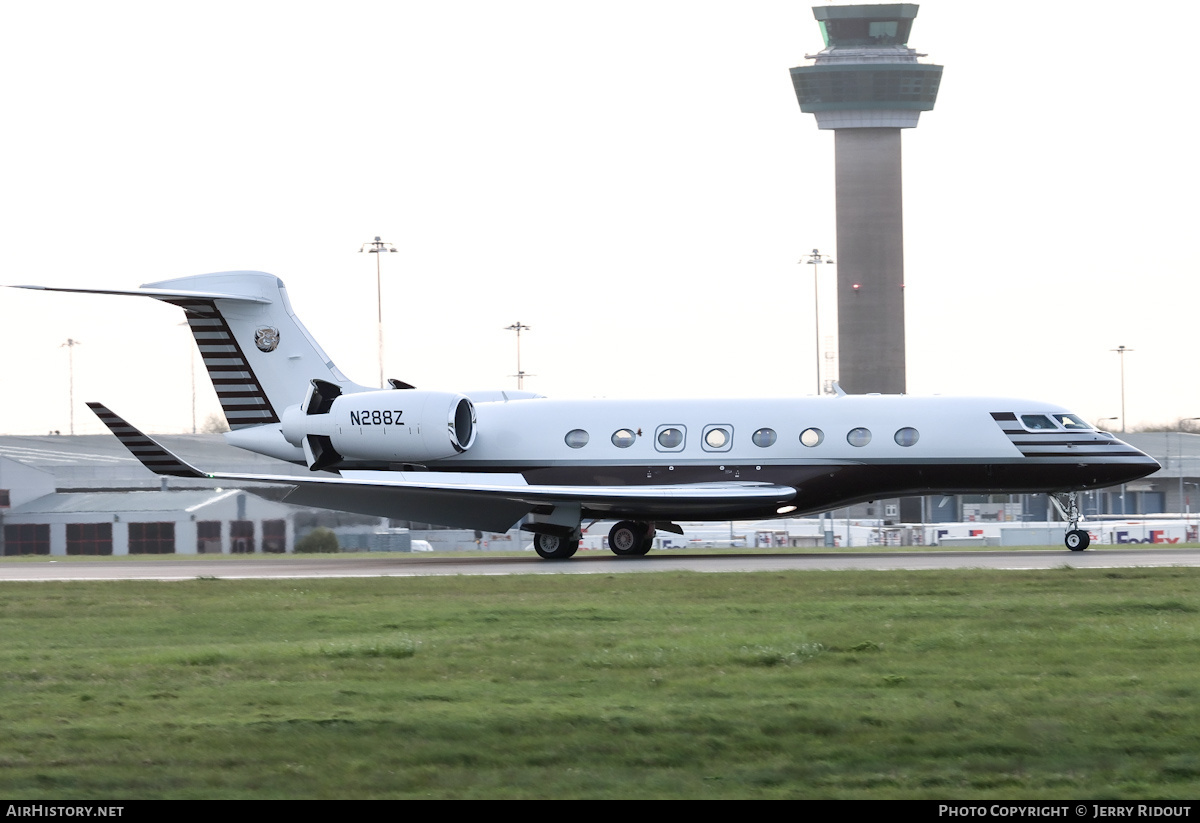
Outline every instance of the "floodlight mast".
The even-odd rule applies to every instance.
[[[377,303],[379,382],[381,388],[386,388],[384,377],[383,342],[382,303],[381,290],[381,271],[379,253],[388,252],[394,253],[398,251],[394,245],[381,240],[380,236],[376,236],[374,240],[362,244],[359,251],[376,254],[377,272]]]
[[[827,255],[820,253],[818,249],[814,248],[807,258],[797,261],[801,264],[811,264],[813,268],[814,279],[815,345],[817,395],[821,395],[824,391],[821,376],[821,348],[819,327],[820,323],[820,314],[819,291],[818,264],[833,264],[834,260]]]
[[[1119,354],[1120,362],[1120,380],[1121,402],[1121,432],[1126,433],[1125,385],[1124,355],[1128,352],[1135,351],[1123,345],[1121,345],[1111,351]]]
[[[520,341],[521,330],[531,330],[531,327],[524,325],[519,321],[509,326],[505,327],[505,330],[516,331],[517,365],[517,373],[514,375],[509,375],[516,377],[518,382],[517,389],[523,389],[523,380],[526,375],[521,366]]]
[[[69,374],[70,434],[75,435],[74,420],[74,394],[73,389],[74,385],[73,368],[73,347],[81,345],[81,341],[68,338],[59,348],[68,348],[69,366]]]

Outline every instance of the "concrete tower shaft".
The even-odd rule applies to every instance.
[[[918,63],[919,54],[906,45],[918,7],[915,3],[814,7],[814,16],[820,25],[826,48],[815,55],[805,55],[813,64],[790,69],[801,111],[816,115],[818,128],[835,130],[839,351],[840,384],[849,393],[903,393],[906,387],[904,321],[904,274],[900,129],[917,127],[920,112],[933,109],[943,67]]]
[[[901,156],[901,140],[899,128],[845,128],[835,131],[835,170],[838,280],[839,383],[848,393],[903,393],[906,387]]]

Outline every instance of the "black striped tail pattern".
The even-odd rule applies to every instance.
[[[121,442],[144,466],[157,474],[180,477],[205,477],[206,475],[178,458],[159,444],[141,432],[100,403],[88,402],[87,405]]]
[[[232,430],[257,425],[279,423],[280,419],[255,375],[243,351],[228,324],[212,300],[178,297],[160,299],[184,309],[189,326],[194,336],[224,413]]]

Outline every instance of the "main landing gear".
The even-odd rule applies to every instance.
[[[1072,551],[1084,551],[1090,546],[1090,536],[1088,532],[1078,528],[1081,515],[1077,499],[1077,492],[1072,491],[1068,493],[1051,495],[1050,499],[1060,513],[1068,522],[1069,528],[1065,537],[1065,546]]]
[[[609,548],[615,554],[622,557],[643,556],[651,549],[656,531],[652,524],[639,521],[620,521],[609,532]]]
[[[534,535],[533,545],[537,554],[544,559],[567,559],[573,556],[579,548],[580,539],[550,534],[539,533]]]

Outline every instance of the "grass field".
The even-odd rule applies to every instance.
[[[1065,567],[1049,571],[805,572],[750,574],[675,573],[280,581],[8,583],[0,586],[0,795],[14,799],[503,797],[1196,798],[1200,787],[1200,569],[1088,571]]]

